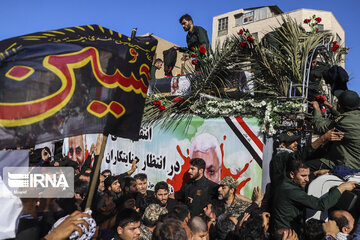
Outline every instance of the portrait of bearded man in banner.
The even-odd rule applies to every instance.
[[[221,168],[222,164],[221,162],[222,157],[221,153],[220,144],[216,137],[208,133],[200,133],[193,138],[191,142],[190,151],[190,158],[201,158],[205,161],[206,165],[204,174],[206,178],[214,182],[219,183],[221,179]]]
[[[69,137],[68,142],[69,149],[68,150],[68,157],[73,161],[78,162],[80,170],[85,160],[85,150],[84,145],[85,147],[83,135],[79,135],[77,136]]]

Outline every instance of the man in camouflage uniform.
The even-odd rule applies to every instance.
[[[220,181],[218,191],[219,195],[218,196],[219,200],[220,200],[224,201],[225,207],[225,213],[229,213],[233,217],[237,218],[253,203],[251,200],[244,197],[235,195],[236,189],[238,185],[237,180],[230,176],[226,176]],[[260,206],[262,198],[263,197],[259,190],[259,188],[255,188],[254,191],[254,196],[255,198],[254,203],[258,204]]]
[[[150,204],[145,210],[143,218],[143,222],[140,227],[141,233],[139,239],[142,240],[150,240],[152,239],[152,235],[160,216],[168,213],[166,207],[162,207],[158,204]]]
[[[152,238],[153,231],[152,231],[143,224],[141,224],[140,227],[140,231],[141,231],[140,235],[139,240],[151,240]]]

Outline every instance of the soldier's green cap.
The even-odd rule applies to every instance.
[[[157,222],[159,218],[160,215],[167,214],[168,212],[166,208],[167,207],[162,207],[158,204],[150,204],[145,210],[144,215],[144,219],[146,219],[149,221],[153,222]]]
[[[282,132],[279,136],[279,137],[280,142],[290,142],[297,141],[300,137],[301,136],[297,135],[291,131],[285,131],[287,132]]]
[[[238,185],[237,180],[236,180],[232,177],[228,175],[226,176],[220,181],[219,185],[228,186],[232,187],[236,189]]]
[[[358,108],[359,106],[360,101],[359,96],[355,91],[347,90],[343,92],[342,92],[338,98],[338,103],[345,109],[350,110],[354,110]]]

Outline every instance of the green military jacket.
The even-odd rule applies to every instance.
[[[328,152],[325,157],[321,159],[323,163],[332,168],[336,165],[344,165],[351,169],[360,169],[360,110],[352,110],[339,115],[334,121],[331,121],[322,117],[320,111],[314,111],[314,121],[315,129],[321,133],[324,133],[329,130],[335,127],[338,131],[344,132],[344,138],[340,141],[336,142],[332,142]]]
[[[307,194],[303,188],[295,184],[287,177],[286,177],[276,191],[273,203],[272,212],[272,221],[273,230],[276,230],[280,228],[287,228],[294,229],[299,235],[302,231],[302,227],[304,222],[304,213],[306,208],[323,211],[328,209],[332,207],[336,204],[339,199],[341,195],[340,191],[336,188],[332,189],[328,194],[328,195],[322,198],[318,198]]]
[[[272,190],[274,186],[279,186],[286,175],[286,163],[289,158],[297,159],[299,158],[305,161],[310,159],[311,155],[315,152],[311,145],[305,147],[300,150],[296,151],[295,152],[287,149],[281,148],[278,149],[278,153],[273,157],[270,163],[270,176],[271,184]]]
[[[203,28],[199,26],[193,26],[193,30],[192,32],[188,32],[186,39],[189,51],[190,50],[192,50],[194,48],[200,48],[198,47],[203,46],[205,47],[207,51],[211,51],[210,47],[210,43],[208,38],[207,31]]]

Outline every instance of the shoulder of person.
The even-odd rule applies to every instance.
[[[290,191],[297,190],[300,188],[292,182],[287,175],[286,177],[284,177],[279,186],[278,189],[282,189],[282,191]]]
[[[286,158],[294,152],[289,152],[291,151],[281,149],[280,151],[279,149],[273,159],[276,160],[281,160],[285,158]]]
[[[197,31],[201,30],[206,31],[203,27],[199,26],[194,26],[194,29],[199,30]]]
[[[205,182],[211,186],[218,185],[218,184],[212,181],[204,176],[203,178],[204,182]]]
[[[340,114],[335,120],[338,118],[342,117],[345,118],[345,117],[348,118],[358,118],[360,115],[360,110],[354,110],[350,111]]]

